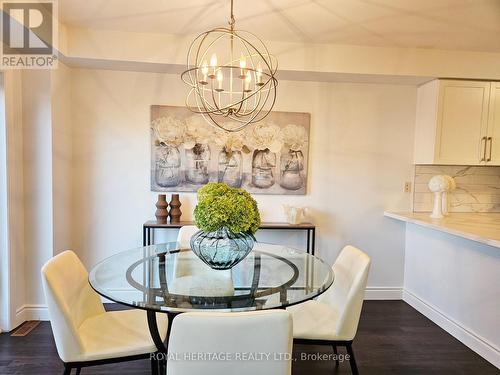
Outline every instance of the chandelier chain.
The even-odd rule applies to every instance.
[[[231,28],[231,30],[233,30],[235,25],[236,20],[235,22],[234,11],[234,4],[233,0],[231,0],[231,11],[229,24]]]

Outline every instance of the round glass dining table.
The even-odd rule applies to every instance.
[[[206,311],[229,312],[275,309],[282,309],[315,298],[327,290],[334,282],[334,274],[331,267],[318,257],[284,246],[257,242],[249,255],[230,270],[214,270],[204,263],[189,249],[182,248],[177,242],[171,242],[138,248],[118,253],[102,261],[93,267],[89,274],[89,281],[94,290],[104,297],[115,302],[147,311],[148,323],[151,335],[159,351],[165,352],[166,348],[160,337],[156,321],[156,313],[163,312],[169,315],[169,334],[172,321],[178,313],[193,311]]]

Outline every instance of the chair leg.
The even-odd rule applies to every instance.
[[[157,362],[159,362],[159,375],[165,375],[166,373],[166,361],[163,359],[161,359]]]
[[[151,357],[150,362],[151,360],[151,374],[154,375],[158,375],[158,366],[159,366],[157,358]]]
[[[70,375],[71,373],[72,368],[70,366],[66,366],[65,364],[65,368],[63,374],[64,375]]]
[[[347,353],[349,354],[350,358],[350,362],[351,370],[353,375],[357,375],[359,374],[357,366],[355,359],[354,352],[352,348],[352,342],[346,344]]]
[[[337,347],[334,343],[332,346],[333,347],[333,351],[335,355],[335,366],[338,367],[339,365],[339,361]]]

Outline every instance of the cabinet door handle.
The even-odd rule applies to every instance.
[[[483,155],[480,161],[486,161],[486,151],[487,137],[485,136],[481,138],[481,144],[483,147]]]
[[[488,137],[487,140],[488,142],[489,140],[489,146],[490,146],[489,150],[489,154],[488,159],[486,159],[487,162],[491,161],[492,157],[492,137]]]

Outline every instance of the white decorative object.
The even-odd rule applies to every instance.
[[[283,205],[284,210],[287,218],[287,222],[290,224],[299,224],[301,223],[305,213],[306,208],[287,205]]]
[[[446,216],[449,214],[449,206],[448,193],[455,189],[456,187],[456,183],[453,177],[452,177],[448,175],[444,175],[444,177],[448,182],[448,189],[442,193],[442,214]]]
[[[430,191],[434,193],[434,202],[433,211],[429,217],[439,219],[444,217],[442,207],[443,209],[442,200],[443,192],[445,192],[449,189],[450,185],[449,180],[445,176],[441,175],[436,175],[431,178],[428,185]]]

